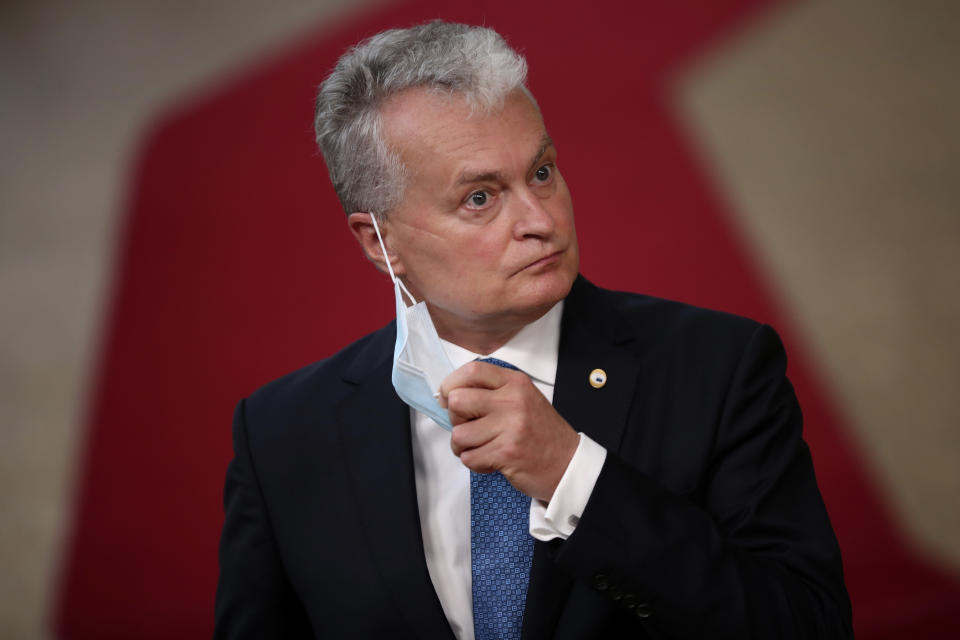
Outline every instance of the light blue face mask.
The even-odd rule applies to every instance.
[[[438,401],[440,384],[455,369],[444,350],[424,301],[417,303],[405,286],[394,274],[374,214],[370,213],[390,276],[394,284],[396,307],[396,339],[392,372],[392,383],[397,393],[406,404],[431,418],[447,430],[453,430],[447,409],[440,408]],[[406,307],[400,290],[411,301],[411,307]]]

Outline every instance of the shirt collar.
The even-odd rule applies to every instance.
[[[445,351],[455,368],[482,357],[493,357],[512,364],[537,381],[553,386],[555,382],[558,359],[558,352],[563,303],[563,299],[552,307],[547,313],[522,329],[505,344],[492,353],[484,355],[474,353],[450,342],[440,339]]]

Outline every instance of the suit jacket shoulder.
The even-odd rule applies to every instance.
[[[395,337],[395,322],[392,321],[384,327],[359,339],[345,347],[335,354],[282,376],[264,385],[252,393],[247,400],[250,404],[299,403],[308,395],[311,402],[317,402],[317,390],[322,391],[321,396],[329,400],[329,394],[339,386],[361,380],[366,373],[383,363],[384,359],[392,355],[392,348]]]
[[[246,422],[251,431],[254,448],[264,439],[295,446],[304,429],[315,431],[317,426],[324,424],[356,385],[360,383],[374,370],[388,365],[392,354],[395,335],[395,322],[391,321],[388,325],[355,341],[335,354],[271,381],[253,392],[245,401]]]
[[[702,358],[704,349],[718,356],[738,357],[744,346],[761,325],[752,319],[726,312],[708,309],[685,303],[638,293],[609,290],[598,287],[580,277],[566,300],[572,316],[564,320],[585,325],[601,326],[611,335],[633,343],[632,350],[637,353],[655,354],[666,351],[675,356],[676,352],[696,349]]]

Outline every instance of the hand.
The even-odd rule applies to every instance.
[[[439,404],[448,409],[454,427],[451,439],[451,448],[465,466],[478,473],[501,472],[516,489],[534,498],[549,502],[579,443],[579,436],[557,412],[523,372],[504,368],[487,362],[473,361],[455,370],[441,383]]]

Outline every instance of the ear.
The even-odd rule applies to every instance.
[[[348,215],[348,227],[362,248],[366,256],[376,267],[381,272],[388,273],[385,259],[389,258],[395,275],[400,276],[404,271],[397,255],[390,250],[390,241],[387,224],[378,222],[381,234],[388,253],[387,257],[384,256],[372,219],[372,214],[365,212],[355,212]]]

